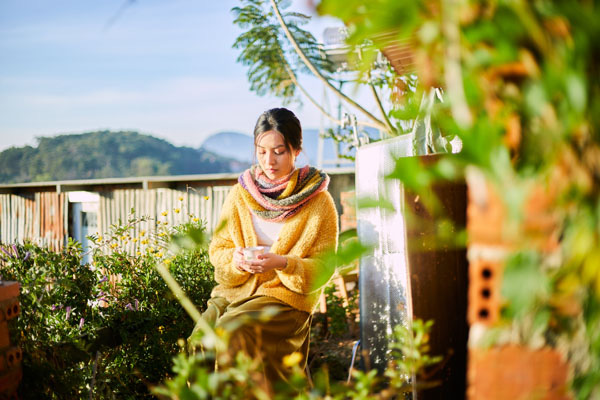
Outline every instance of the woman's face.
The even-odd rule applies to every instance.
[[[256,152],[258,161],[261,168],[269,179],[274,180],[284,177],[292,172],[294,168],[295,159],[301,151],[292,149],[292,152],[286,148],[283,136],[281,133],[272,130],[264,133],[260,136],[256,146]]]

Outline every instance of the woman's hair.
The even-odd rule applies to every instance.
[[[285,108],[273,108],[262,113],[258,119],[254,131],[254,135],[255,147],[258,143],[259,137],[264,133],[270,131],[275,131],[281,133],[284,139],[285,146],[289,150],[302,150],[302,130],[300,122],[293,112]]]

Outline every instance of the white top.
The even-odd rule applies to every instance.
[[[281,230],[285,222],[273,222],[264,220],[257,216],[253,213],[251,213],[255,232],[257,236],[257,244],[261,246],[265,246],[265,252],[268,252],[273,244],[278,238]]]

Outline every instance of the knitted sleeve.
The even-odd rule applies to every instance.
[[[236,239],[234,239],[234,227],[240,227],[240,218],[234,203],[237,191],[234,187],[225,199],[217,227],[222,227],[214,233],[209,248],[209,258],[214,267],[214,278],[217,283],[229,287],[233,287],[241,285],[247,281],[251,276],[248,272],[239,270],[233,263],[233,254],[236,247]],[[237,246],[244,246],[241,243]]]
[[[307,294],[321,289],[313,286],[316,276],[320,273],[327,273],[328,269],[324,268],[321,258],[326,252],[337,249],[338,229],[338,215],[333,200],[328,192],[318,203],[314,205],[314,210],[298,244],[302,253],[306,253],[306,257],[299,257],[292,252],[287,255],[287,266],[281,270],[276,270],[283,285],[293,292]],[[308,245],[307,249],[301,248]]]

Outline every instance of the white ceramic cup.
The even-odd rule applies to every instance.
[[[253,261],[257,260],[258,255],[263,254],[264,254],[264,247],[262,246],[255,246],[257,247],[252,247],[244,248],[243,251],[244,256],[244,260],[249,261]]]

